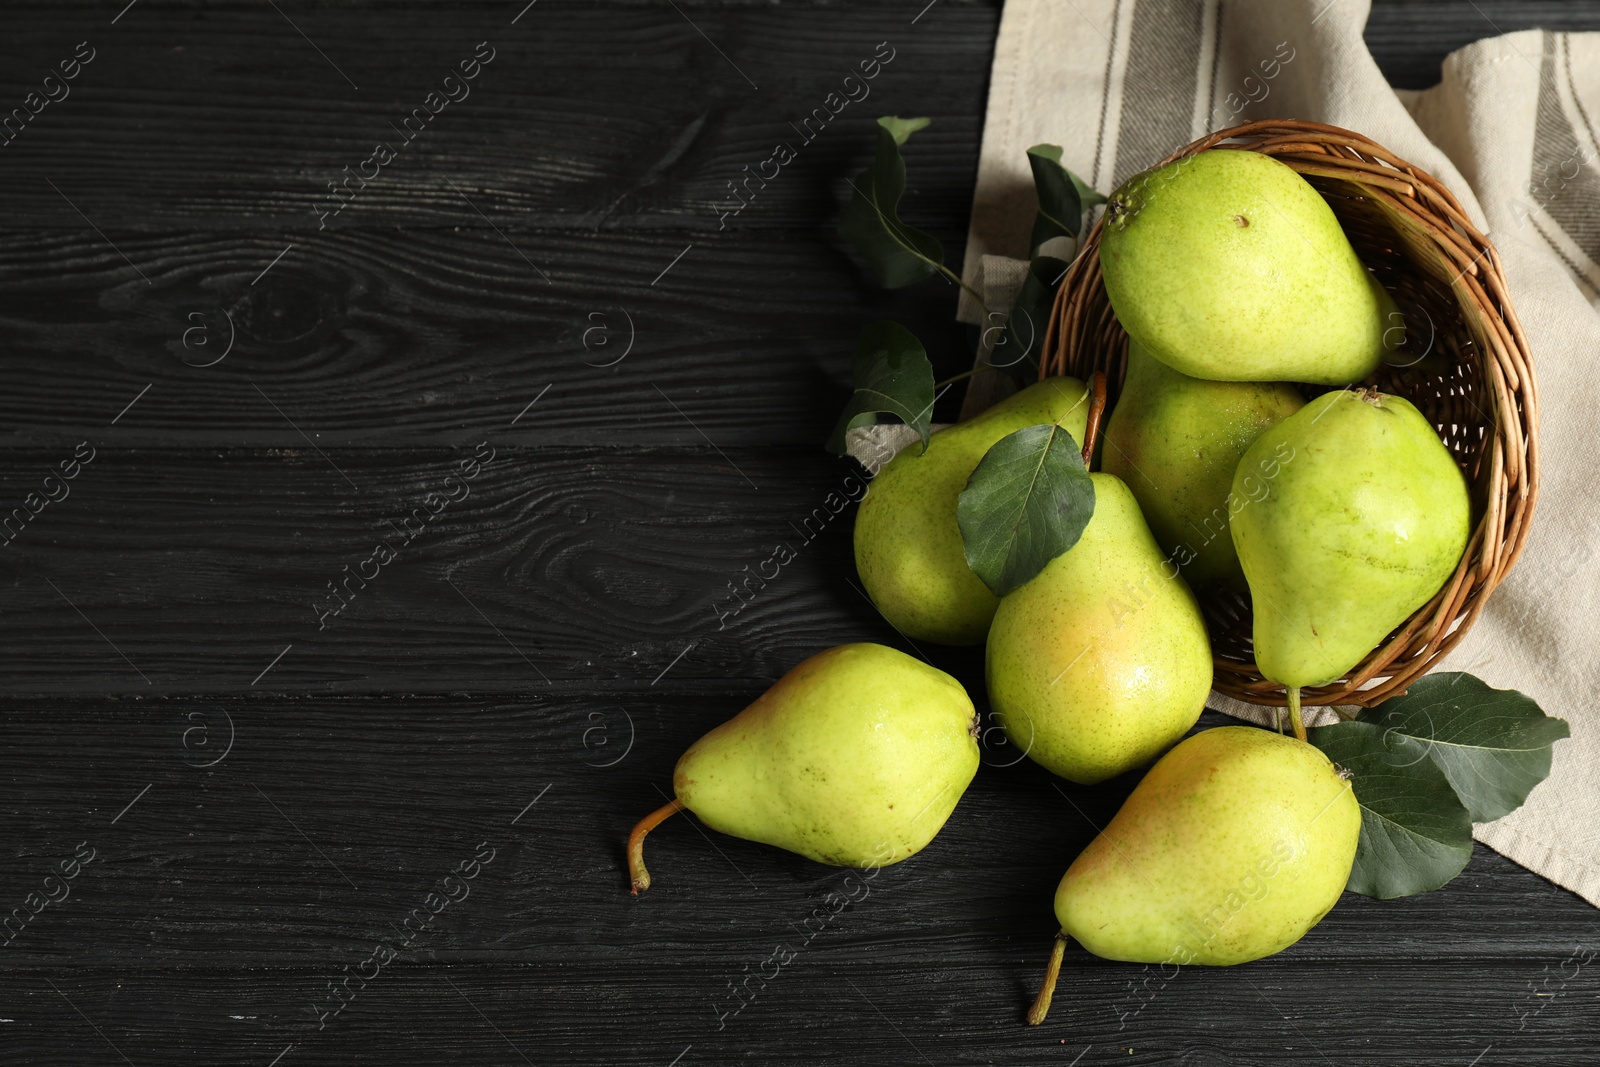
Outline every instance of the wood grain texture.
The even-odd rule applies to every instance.
[[[239,3],[216,11],[144,0],[111,30],[96,6],[16,12],[0,52],[7,97],[20,99],[87,35],[97,51],[64,100],[47,106],[0,156],[15,225],[77,228],[83,222],[50,181],[113,239],[127,229],[210,227],[302,234],[317,230],[328,189],[387,140],[399,153],[327,228],[332,234],[363,227],[483,225],[461,194],[502,226],[668,228],[689,234],[717,231],[734,183],[787,139],[799,154],[736,220],[741,227],[813,226],[826,213],[835,187],[871,155],[871,124],[879,114],[927,114],[937,121],[917,139],[914,197],[943,219],[966,218],[999,3],[942,3],[913,26],[919,6],[896,2],[700,5],[693,20],[668,5],[542,1],[511,26],[519,4],[489,3],[409,6],[319,4],[286,10],[315,47],[269,6]],[[485,39],[495,53],[458,103],[448,103],[403,146],[396,128]],[[889,63],[807,143],[794,129],[874,53],[888,41]]]
[[[12,770],[0,791],[14,853],[0,859],[5,916],[82,842],[96,854],[70,883],[71,895],[5,935],[8,971],[54,975],[89,946],[128,967],[342,967],[359,961],[484,841],[495,853],[461,899],[407,945],[409,964],[536,965],[555,956],[574,966],[618,965],[642,949],[689,974],[739,969],[753,947],[803,921],[828,891],[841,891],[848,872],[704,829],[685,817],[662,824],[646,847],[656,885],[637,899],[628,894],[621,847],[633,821],[661,803],[676,758],[693,740],[759,694],[763,681],[715,692],[664,693],[644,680],[633,692],[492,699],[466,694],[403,698],[253,697],[7,702],[4,711]],[[1064,868],[1118,808],[1138,775],[1090,789],[1064,783],[1008,750],[997,731],[985,739],[983,769],[940,836],[920,855],[868,878],[868,893],[834,919],[806,929],[843,957],[957,969],[1007,943],[1026,964],[1010,980],[1032,982],[1054,931],[1048,900]],[[1350,895],[1284,961],[1386,960],[1473,969],[1599,946],[1591,907],[1480,847],[1468,871],[1442,892],[1388,903]],[[714,997],[723,982],[684,991]]]
[[[916,322],[942,375],[971,367],[966,328],[954,323],[955,286],[941,281],[886,295],[862,279],[828,228],[782,234],[730,232],[694,242],[676,234],[503,231],[480,226],[460,229],[382,229],[304,237],[256,282],[289,241],[247,233],[117,234],[117,245],[150,280],[147,285],[95,234],[15,232],[0,236],[0,318],[14,357],[0,362],[0,446],[88,439],[137,446],[306,448],[307,434],[329,450],[356,445],[405,446],[483,440],[538,444],[788,445],[821,446],[848,394],[850,357],[861,326],[879,317]],[[935,417],[953,419],[959,390],[944,397]],[[538,406],[517,417],[548,386]]]
[[[80,1],[9,13],[0,51],[0,99],[17,101],[84,38],[100,49],[72,89],[0,152],[0,341],[0,523],[0,708],[7,743],[0,753],[0,919],[16,912],[80,842],[96,851],[60,900],[0,938],[0,1061],[9,1064],[727,1064],[1585,1064],[1600,1022],[1600,969],[1570,961],[1600,947],[1594,909],[1483,848],[1445,890],[1388,904],[1349,896],[1297,947],[1245,968],[1159,972],[1071,955],[1051,1022],[1036,1031],[1021,1025],[1053,933],[1048,900],[1060,872],[1132,786],[1069,787],[997,746],[943,835],[806,938],[801,933],[851,875],[675,820],[651,838],[655,889],[633,900],[622,882],[622,837],[660,797],[678,753],[807,654],[848,639],[904,645],[852,585],[848,466],[819,449],[844,394],[853,336],[874,317],[911,323],[949,374],[970,360],[948,286],[881,294],[866,286],[831,231],[847,176],[866,162],[871,118],[887,111],[936,119],[911,145],[906,215],[960,259],[999,0],[799,2],[712,0],[430,4],[140,0],[133,8]],[[1367,35],[1389,76],[1429,84],[1445,51],[1493,29],[1592,17],[1576,4],[1378,2]],[[476,84],[322,232],[311,208],[333,178],[484,38],[499,50]],[[751,205],[720,228],[727,187],[884,39],[897,58]],[[319,1030],[316,1005],[485,841],[495,857],[353,1002]],[[496,458],[319,631],[316,604],[485,440]],[[97,450],[62,498],[13,517],[81,440]],[[729,585],[758,570],[780,540],[800,551],[736,613]],[[798,954],[736,1015],[729,988],[797,941]],[[982,653],[924,649],[981,699]],[[228,322],[235,316],[236,347],[214,366]]]
[[[1381,0],[1373,5],[1364,36],[1381,70],[1395,87],[1421,90],[1440,82],[1440,64],[1449,53],[1480,39],[1530,29],[1545,29],[1555,31],[1591,31],[1600,29],[1600,10],[1591,4],[1546,0]],[[1529,62],[1538,63],[1538,52],[1529,52]]]
[[[475,449],[144,451],[102,447],[62,502],[47,504],[2,550],[7,558],[0,683],[11,693],[347,692],[584,691],[647,683],[693,645],[660,686],[721,685],[726,679],[772,679],[806,655],[845,640],[900,641],[853,586],[850,499],[865,489],[853,466],[819,450],[717,450],[703,441],[688,450],[526,449],[503,446],[464,488],[451,474]],[[0,499],[20,506],[59,457],[43,451],[10,457]],[[440,491],[471,494],[433,514],[427,498]],[[781,542],[797,557],[780,568],[772,561]],[[380,542],[398,553],[391,563],[373,561]],[[258,684],[254,680],[288,644],[294,646]]]
[[[749,941],[717,966],[687,966],[645,940],[617,948],[615,962],[588,966],[557,955],[526,965],[406,967],[387,971],[321,1032],[310,1007],[330,976],[327,968],[174,971],[78,969],[52,976],[16,975],[5,982],[10,1049],[20,1062],[61,1067],[91,1062],[171,1063],[182,1062],[263,1067],[288,1049],[282,1063],[455,1063],[517,1067],[533,1064],[811,1064],[826,1062],[1029,1065],[1100,1064],[1158,1067],[1366,1062],[1424,1067],[1471,1062],[1566,1067],[1591,1062],[1593,1015],[1576,997],[1556,1000],[1518,1032],[1530,982],[1536,987],[1559,961],[1508,961],[1470,988],[1449,963],[1424,970],[1410,964],[1275,960],[1245,968],[1185,972],[1138,1000],[1147,975],[1135,966],[1069,959],[1055,1010],[1044,1026],[1029,1029],[1019,1018],[1043,955],[1031,946],[995,943],[959,968],[928,965],[949,943],[926,942],[913,960],[884,959],[871,944],[850,951],[816,938],[748,1009],[718,1030],[718,1009],[703,991],[738,975],[740,963],[759,963],[782,932]]]
[[[1036,1030],[1020,1023],[1018,1004],[1035,981],[1018,977],[1041,953],[997,943],[983,959],[955,969],[927,965],[943,945],[925,944],[919,961],[881,960],[870,946],[851,953],[821,943],[823,934],[751,1006],[720,1029],[711,1001],[693,988],[732,977],[717,968],[690,968],[658,956],[656,944],[631,943],[611,966],[583,966],[556,960],[521,966],[401,966],[385,973],[320,1033],[309,1005],[328,979],[326,969],[227,971],[77,971],[52,977],[20,976],[5,983],[12,1048],[30,1064],[118,1063],[116,1047],[133,1063],[188,1062],[263,1067],[288,1048],[283,1064],[454,1062],[512,1067],[530,1064],[810,1064],[845,1056],[874,1064],[1003,1064],[1007,1065],[1122,1064],[1139,1067],[1367,1062],[1435,1067],[1439,1064],[1585,1064],[1592,1048],[1592,1014],[1560,999],[1516,1032],[1526,984],[1541,981],[1540,963],[1513,960],[1477,982],[1461,967],[1279,960],[1245,969],[1183,972],[1122,1025],[1147,974],[1129,966],[1068,961],[1055,1014]],[[752,962],[769,952],[771,939],[752,938],[743,950]],[[1332,991],[1362,989],[1359,1000]]]

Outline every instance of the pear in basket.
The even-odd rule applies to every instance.
[[[1155,536],[1193,588],[1246,588],[1229,529],[1230,516],[1265,491],[1265,481],[1277,468],[1271,459],[1247,484],[1249,495],[1235,495],[1232,490],[1236,468],[1243,453],[1267,428],[1304,406],[1303,397],[1287,383],[1205,381],[1181,374],[1150,356],[1136,341],[1129,346],[1126,380],[1103,437],[1102,469],[1121,478],[1133,493]]]
[[[1359,382],[1375,371],[1385,354],[1404,340],[1403,322],[1391,298],[1364,267],[1325,199],[1292,168],[1264,154],[1240,149],[1210,149],[1134,176],[1115,191],[1107,203],[1100,254],[1106,292],[1121,324],[1154,357],[1190,377],[1227,381],[1288,381],[1341,386]]]
[[[1287,687],[1291,720],[1300,736],[1299,690],[1343,677],[1440,590],[1457,568],[1471,535],[1471,507],[1466,479],[1431,423],[1407,400],[1373,390],[1337,391],[1322,395],[1264,433],[1245,454],[1235,475],[1234,492],[1242,491],[1243,477],[1257,462],[1271,458],[1280,466],[1262,499],[1242,509],[1231,521],[1232,536],[1253,597],[1253,650],[1262,676]]]

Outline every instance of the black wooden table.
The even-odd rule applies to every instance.
[[[0,115],[16,107],[0,157],[7,220],[0,241],[3,608],[0,1064],[814,1064],[1583,1064],[1600,1062],[1596,912],[1485,849],[1447,890],[1390,904],[1350,897],[1298,946],[1248,968],[1171,973],[1072,956],[1048,1025],[1021,1025],[1055,929],[1048,904],[1056,878],[1130,787],[1066,788],[1032,765],[984,769],[939,840],[835,913],[845,873],[676,822],[652,839],[653,891],[627,895],[621,841],[635,818],[660,803],[678,752],[805,655],[845,640],[899,641],[853,585],[848,513],[799,531],[850,470],[819,447],[843,398],[853,336],[872,317],[912,323],[947,373],[970,359],[946,285],[887,295],[866,284],[831,232],[847,175],[864,163],[876,114],[932,115],[913,145],[906,214],[960,258],[999,2],[790,2],[343,4],[105,2],[14,6],[0,36]],[[1382,3],[1368,37],[1397,85],[1429,85],[1448,49],[1514,27],[1600,28],[1595,4]],[[896,51],[865,102],[849,107],[735,217],[727,188],[883,41]],[[735,613],[728,588],[782,543],[797,556]],[[981,695],[977,655],[941,659]]]

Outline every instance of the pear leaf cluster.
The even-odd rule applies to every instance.
[[[943,264],[943,250],[936,237],[900,222],[897,209],[905,188],[906,171],[900,148],[911,134],[929,125],[930,118],[904,119],[890,115],[878,118],[877,142],[873,163],[852,181],[852,198],[842,212],[838,226],[839,234],[859,250],[878,283],[887,288],[903,288],[936,273]]]
[[[1030,426],[1007,435],[987,451],[958,498],[957,515],[969,568],[1000,598],[1037,575],[1048,563],[1077,544],[1093,512],[1095,501],[1094,485],[1084,465],[1079,445],[1060,424]]]
[[[853,391],[826,446],[836,454],[844,454],[846,432],[850,429],[873,424],[881,411],[893,414],[918,431],[925,451],[930,437],[934,392],[932,367],[922,343],[906,328],[889,319],[868,324],[861,333],[852,364]]]
[[[1040,143],[1028,149],[1027,154],[1034,179],[1039,208],[1032,231],[1030,246],[1035,253],[1046,240],[1061,236],[1078,237],[1082,230],[1085,213],[1094,206],[1105,203],[1107,198],[1094,190],[1061,164],[1062,147]]]
[[[1493,689],[1469,673],[1443,672],[1420,679],[1408,692],[1362,712],[1354,721],[1308,730],[1309,740],[1353,776],[1353,788],[1362,810],[1362,833],[1348,888],[1354,892],[1385,899],[1431,891],[1454,879],[1471,856],[1471,823],[1492,821],[1516,809],[1550,770],[1552,744],[1570,735],[1566,721],[1546,715],[1533,700],[1516,691]]]
[[[1059,426],[1041,425],[1018,432],[995,445],[974,473],[959,501],[958,516],[969,566],[997,596],[1021,585],[1077,542],[1094,508],[1094,489],[1073,436]],[[903,288],[940,272],[959,282],[943,262],[943,250],[936,238],[899,220],[898,209],[907,181],[901,147],[931,120],[879,117],[874,162],[851,182],[852,196],[839,218],[838,233],[862,254],[873,277],[886,288]],[[883,412],[897,417],[917,431],[927,451],[936,386],[925,348],[909,330],[884,320],[864,329],[853,362],[853,391],[826,446],[837,455],[845,452],[847,430],[874,424]],[[1036,256],[990,354],[990,364],[1023,382],[1038,379],[1039,356],[1055,296],[1069,264],[1055,257]],[[1061,147],[1042,143],[1028,150],[1040,206],[1033,230],[1032,249],[1053,236],[1080,236],[1087,211],[1106,199],[1061,165]]]
[[[928,126],[931,119],[882,116],[877,121],[874,162],[851,181],[852,195],[841,214],[837,231],[864,257],[870,274],[885,288],[904,288],[939,272],[960,283],[944,262],[942,246],[934,236],[901,222],[897,211],[906,186],[906,167],[900,150],[912,134]],[[1056,292],[1069,264],[1051,256],[1036,256],[1008,316],[983,312],[999,333],[990,352],[989,364],[1023,383],[1039,377],[1039,356]],[[1053,236],[1078,237],[1084,230],[1085,212],[1107,200],[1060,164],[1061,147],[1042,144],[1029,149],[1040,207],[1034,226],[1033,248]],[[845,428],[873,424],[860,408],[839,424]],[[830,449],[843,452],[842,431],[836,431]],[[960,282],[969,295],[982,305],[977,293]]]
[[[1070,264],[1056,257],[1036,255],[1041,245],[1054,237],[1073,237],[1075,249],[1084,230],[1089,211],[1108,200],[1060,163],[1062,147],[1043,143],[1027,150],[1039,206],[1030,237],[1030,250],[1035,253],[1002,332],[990,356],[990,364],[1020,379],[1031,380],[1038,375],[1038,357],[1057,291]]]
[[[882,116],[877,121],[877,142],[873,164],[851,181],[852,197],[839,217],[838,232],[861,252],[873,277],[886,288],[903,288],[943,269],[943,249],[935,237],[900,222],[897,209],[905,187],[905,165],[899,149],[913,133],[928,126],[931,119]],[[845,454],[847,430],[875,424],[879,413],[894,414],[918,431],[924,451],[929,441],[934,395],[932,367],[922,343],[907,329],[891,321],[881,321],[868,325],[862,332],[852,366],[853,391],[826,446],[833,454]]]

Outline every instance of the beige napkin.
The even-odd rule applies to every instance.
[[[1063,145],[1063,163],[1102,192],[1203,133],[1251,119],[1289,117],[1332,123],[1362,132],[1444,180],[1496,244],[1534,356],[1541,400],[1542,490],[1527,552],[1471,632],[1441,668],[1471,671],[1495,687],[1519,689],[1571,724],[1572,738],[1557,745],[1553,771],[1522,808],[1500,821],[1475,827],[1475,837],[1513,860],[1600,905],[1600,484],[1600,313],[1600,35],[1527,32],[1480,41],[1448,57],[1441,84],[1420,94],[1390,89],[1362,40],[1369,0],[1009,0],[996,49],[965,273],[993,309],[1007,309],[1020,280],[1035,203],[1025,149],[1041,141]],[[1265,722],[1260,710],[1213,693],[1212,708]],[[993,395],[975,380],[969,407],[980,407]],[[970,299],[960,309],[965,322],[982,317]]]

